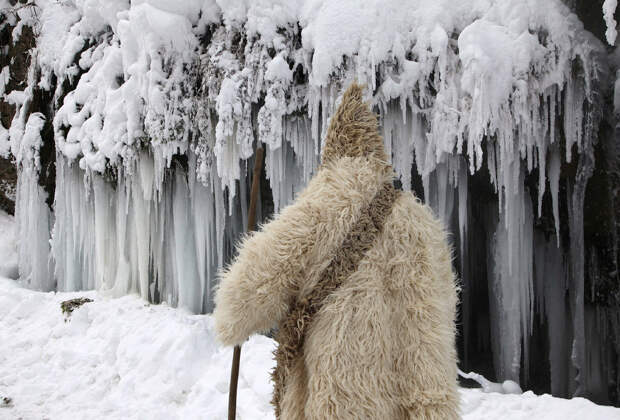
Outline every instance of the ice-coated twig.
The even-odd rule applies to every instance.
[[[509,380],[505,380],[504,382],[500,383],[491,382],[482,375],[474,372],[465,373],[459,369],[458,372],[459,376],[464,378],[473,380],[481,385],[482,391],[488,393],[492,392],[506,394],[519,394],[523,393],[522,389],[515,381]]]

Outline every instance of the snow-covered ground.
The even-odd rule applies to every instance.
[[[213,321],[210,316],[196,315],[164,305],[150,305],[137,296],[109,298],[97,292],[43,293],[24,289],[12,280],[0,278],[0,419],[213,419],[226,419],[231,349],[218,346],[214,340]],[[620,409],[598,406],[585,399],[564,400],[546,395],[537,396],[530,392],[520,395],[485,394],[477,390],[462,389],[461,394],[464,420],[485,419],[558,419],[567,420],[598,419],[605,420],[620,419]],[[243,346],[238,399],[238,418],[251,420],[274,418],[269,402],[271,390],[269,373],[273,366],[271,353],[275,342],[263,336],[254,336]],[[61,311],[61,302],[78,297],[86,297],[95,300],[77,309],[67,318]],[[2,402],[3,397],[10,398],[10,403]]]
[[[18,286],[12,280],[0,279],[0,396],[11,398],[10,406],[0,408],[0,419],[63,419],[67,418],[102,419],[225,419],[231,350],[216,346],[212,329],[212,319],[208,316],[199,316],[163,305],[150,305],[136,296],[128,296],[117,299],[107,299],[94,292],[78,293],[45,293],[29,291]],[[273,344],[267,337],[253,337],[244,350],[239,389],[239,419],[259,419],[273,417],[269,405],[270,393],[269,372],[272,366],[270,355]],[[61,311],[60,302],[82,296],[95,300],[75,310],[68,319]]]

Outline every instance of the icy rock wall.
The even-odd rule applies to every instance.
[[[184,306],[196,312],[211,310],[217,269],[228,261],[247,221],[248,188],[255,146],[260,143],[266,148],[263,195],[264,216],[287,205],[317,169],[322,139],[343,87],[354,80],[368,84],[367,98],[378,111],[386,147],[403,188],[415,190],[451,230],[457,265],[463,285],[460,348],[464,365],[492,369],[497,379],[544,385],[558,395],[583,395],[606,401],[617,400],[618,345],[592,335],[591,329],[612,325],[610,335],[617,339],[619,328],[587,306],[584,207],[586,188],[595,168],[594,150],[601,122],[607,67],[604,47],[561,1],[459,0],[357,1],[219,1],[97,0],[35,1],[33,8],[0,0],[14,39],[28,26],[37,36],[27,87],[4,93],[17,109],[10,126],[0,128],[0,150],[9,148],[20,170],[16,204],[23,246],[20,250],[20,275],[31,288],[69,290],[98,288],[114,294],[139,293],[146,299]],[[51,160],[55,169],[55,187],[42,183]],[[41,151],[50,141],[55,149],[52,158],[41,159]],[[45,108],[40,106],[42,91],[50,97]],[[478,360],[475,354],[491,354],[490,360]],[[529,377],[543,370],[543,377]]]
[[[16,105],[3,94],[16,90],[23,90],[26,84],[30,58],[28,51],[35,46],[35,36],[30,26],[24,27],[14,39],[13,32],[17,20],[12,13],[0,13],[0,45],[4,46],[0,52],[0,208],[10,214],[14,214],[15,208],[15,195],[17,184],[17,175],[14,163],[10,158],[10,149],[8,141],[8,130],[4,127],[9,127],[15,113]]]

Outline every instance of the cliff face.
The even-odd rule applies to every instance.
[[[17,17],[11,10],[5,10],[0,15],[0,45],[4,46],[0,54],[0,68],[3,72],[0,76],[0,82],[3,86],[0,101],[0,122],[3,128],[9,128],[15,113],[15,104],[7,102],[5,94],[15,90],[24,90],[26,86],[27,73],[30,65],[30,49],[35,46],[35,39],[32,27],[26,25],[14,40],[13,31]],[[9,154],[8,145],[3,137],[4,145],[0,149],[0,208],[10,214],[14,214],[15,200],[15,190],[17,178],[16,168]],[[13,8],[25,7],[24,2],[14,4]]]
[[[460,352],[463,367],[561,396],[584,395],[601,402],[619,402],[620,304],[618,236],[620,232],[618,118],[613,106],[617,53],[607,43],[612,25],[609,0],[593,6],[584,0],[573,2],[571,9],[559,1],[420,0],[377,2],[270,1],[248,2],[185,1],[181,2],[106,0],[16,3],[0,0],[2,41],[0,154],[18,167],[16,215],[20,223],[20,274],[24,283],[43,290],[110,289],[117,294],[137,292],[147,299],[186,306],[195,311],[210,311],[216,270],[227,261],[246,222],[249,176],[255,145],[262,141],[267,151],[259,212],[264,218],[286,205],[315,172],[326,127],[343,87],[355,79],[368,85],[368,98],[379,114],[386,147],[403,188],[414,190],[442,219],[452,234],[456,266],[462,279]]]

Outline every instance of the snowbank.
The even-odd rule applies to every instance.
[[[0,279],[0,397],[10,397],[10,403],[0,403],[0,418],[97,419],[203,419],[217,420],[226,418],[231,349],[219,347],[214,341],[212,317],[203,315],[193,315],[181,309],[174,309],[164,305],[151,305],[134,295],[110,299],[96,292],[44,293],[20,288],[12,280]],[[536,396],[530,392],[520,395],[485,394],[477,390],[462,389],[461,393],[464,420],[485,419],[561,419],[565,420],[598,419],[620,419],[620,409],[598,406],[585,399],[566,400],[547,396]],[[262,336],[254,336],[243,346],[238,397],[238,419],[245,420],[274,419],[269,403],[271,390],[269,373],[273,366],[272,353],[274,341]],[[87,297],[95,300],[78,308],[68,317],[61,313],[60,302],[77,297]]]

